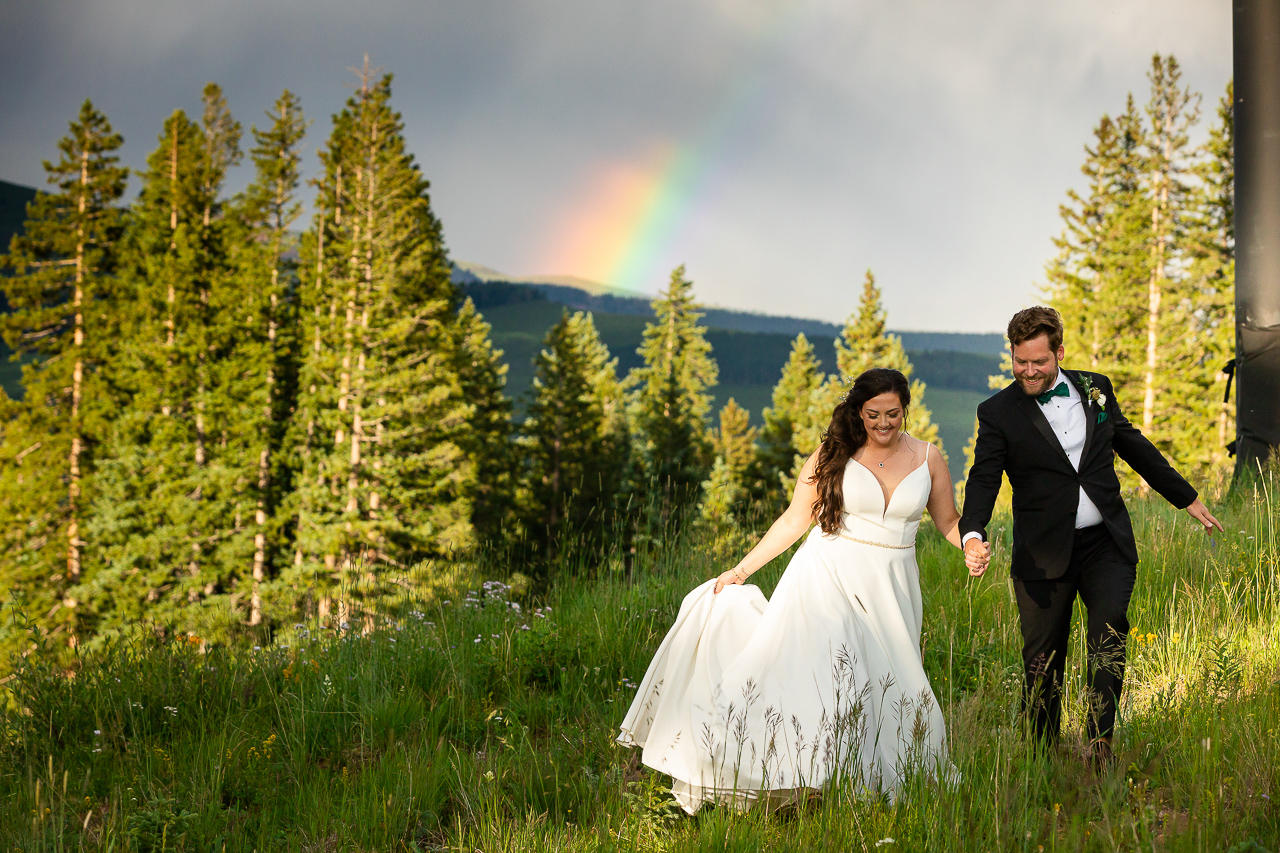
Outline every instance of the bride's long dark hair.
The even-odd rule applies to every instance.
[[[909,383],[904,375],[897,370],[888,368],[871,368],[859,375],[846,395],[835,407],[830,423],[822,438],[813,478],[818,496],[813,505],[813,513],[823,532],[832,536],[839,531],[844,502],[842,484],[847,463],[856,451],[868,442],[868,436],[860,413],[866,401],[885,393],[895,393],[899,399],[905,418],[911,399]]]

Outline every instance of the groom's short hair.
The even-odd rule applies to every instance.
[[[1061,317],[1055,309],[1041,306],[1034,306],[1015,313],[1009,323],[1007,329],[1007,336],[1011,346],[1017,346],[1043,334],[1047,335],[1050,349],[1056,351],[1062,346],[1064,333]]]

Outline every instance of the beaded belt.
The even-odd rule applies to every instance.
[[[894,545],[860,539],[850,536],[840,531],[837,535],[841,538],[861,544],[890,549],[903,550],[914,549],[915,543],[904,545]]]

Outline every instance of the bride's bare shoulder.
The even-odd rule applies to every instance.
[[[902,437],[907,443],[912,453],[918,456],[923,456],[931,446],[935,451],[937,448],[929,442],[919,439],[904,432]]]
[[[911,442],[910,446],[917,461],[923,461],[927,455],[931,465],[935,459],[941,460],[943,456],[941,449],[935,444],[924,440],[913,437],[904,433],[904,437]]]

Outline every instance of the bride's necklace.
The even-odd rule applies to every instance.
[[[886,461],[901,448],[902,440],[902,434],[900,431],[897,435],[897,439],[895,442],[894,449],[881,460],[877,463],[879,468],[883,468]]]

